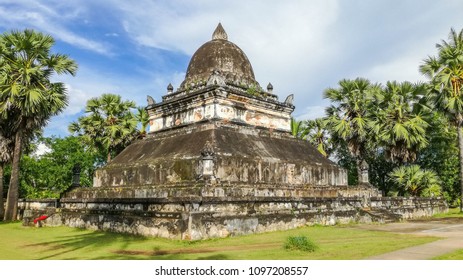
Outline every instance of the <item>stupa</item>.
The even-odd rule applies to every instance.
[[[270,83],[265,92],[255,79],[251,64],[243,51],[236,45],[230,41],[220,23],[212,35],[212,40],[201,46],[192,57],[187,70],[185,79],[178,90],[174,92],[170,84],[167,89],[167,94],[162,97],[162,102],[156,103],[150,96],[147,110],[150,117],[150,130],[147,138],[131,145],[105,167],[97,171],[95,183],[95,187],[135,187],[151,185],[194,184],[202,183],[208,186],[235,186],[239,184],[256,184],[260,187],[305,186],[327,187],[332,186],[347,186],[346,172],[324,157],[305,141],[295,139],[291,134],[291,114],[294,110],[293,95],[289,95],[284,102],[280,102],[273,92],[273,87]]]
[[[134,142],[104,167],[96,171],[93,188],[77,187],[65,193],[59,201],[59,206],[46,223],[51,224],[64,224],[70,226],[180,239],[202,239],[293,228],[313,223],[330,224],[342,222],[379,220],[384,217],[372,213],[368,209],[384,207],[384,202],[377,190],[369,185],[347,186],[347,172],[322,155],[306,141],[294,138],[290,130],[291,114],[294,110],[293,95],[288,95],[283,102],[275,95],[271,83],[264,91],[255,78],[252,66],[244,52],[231,41],[220,23],[212,34],[212,39],[201,46],[192,56],[184,80],[176,91],[170,83],[160,103],[149,97],[147,108],[150,118],[150,129],[146,138]],[[389,201],[389,207],[402,207]]]

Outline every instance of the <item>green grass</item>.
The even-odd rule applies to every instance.
[[[423,218],[426,219],[440,219],[438,220],[456,219],[461,220],[463,217],[463,212],[460,212],[460,211],[459,207],[455,208],[450,208],[448,212],[446,213],[441,213],[434,215],[430,218]],[[463,249],[459,249],[461,250],[456,250],[450,253],[449,253],[433,258],[433,260],[463,260]]]
[[[463,249],[462,249],[446,254],[433,258],[433,260],[463,260]]]
[[[434,215],[433,214],[433,218],[463,218],[463,213],[462,211],[461,213],[459,208],[450,208],[448,212],[446,213],[441,213]]]
[[[317,250],[318,246],[312,241],[305,236],[288,236],[285,243],[284,248],[288,250],[297,250],[309,252],[313,252]]]
[[[159,259],[163,260],[204,259],[359,259],[429,242],[438,239],[433,237],[424,237],[358,229],[345,226],[322,227],[322,226],[305,227],[292,230],[218,239],[191,242],[158,238],[150,238],[113,233],[78,229],[65,227],[45,227],[41,228],[29,227],[24,227],[19,223],[0,223],[0,238],[2,244],[0,248],[0,259],[10,259],[14,260],[27,259]],[[289,236],[305,236],[317,244],[318,248],[315,252],[293,251],[284,249],[284,244]]]

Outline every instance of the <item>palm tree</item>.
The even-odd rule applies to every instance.
[[[365,158],[371,144],[371,136],[368,125],[370,118],[370,108],[373,104],[374,96],[378,91],[379,87],[368,80],[362,78],[358,78],[354,80],[348,80],[344,79],[339,82],[339,88],[329,88],[324,91],[324,98],[328,98],[332,104],[326,111],[327,115],[327,121],[333,136],[333,141],[344,141],[347,145],[350,154],[355,158],[357,167],[357,173],[360,183],[361,179],[361,165]]]
[[[145,107],[137,107],[137,109],[135,117],[138,123],[139,122],[141,124],[140,133],[139,133],[141,138],[145,137],[147,128],[149,123],[149,115]]]
[[[23,141],[32,131],[42,128],[50,118],[63,110],[67,103],[66,90],[63,83],[53,83],[49,81],[53,74],[69,74],[74,75],[77,69],[76,63],[65,55],[57,54],[51,54],[51,49],[54,44],[54,40],[51,36],[30,30],[6,32],[0,36],[0,118],[5,120],[14,115],[14,119],[8,119],[14,123],[15,130],[14,137],[14,147],[12,163],[12,170],[5,213],[5,220],[16,220],[19,185],[19,167]]]
[[[438,196],[441,194],[441,190],[440,181],[437,175],[434,171],[427,170],[423,170],[417,165],[411,165],[407,166],[401,166],[396,168],[388,174],[390,178],[396,185],[401,195],[422,196],[429,197]]]
[[[413,84],[409,82],[398,83],[394,81],[387,83],[385,88],[383,88],[380,95],[376,95],[377,99],[376,110],[372,111],[375,118],[371,121],[370,126],[378,137],[380,146],[384,147],[387,156],[391,161],[401,163],[408,162],[416,160],[417,152],[428,144],[426,137],[426,130],[429,125],[425,118],[425,107],[420,102],[425,93],[425,88],[423,84]]]
[[[463,213],[463,133],[462,129],[463,123],[463,29],[458,33],[452,28],[450,32],[448,41],[442,40],[441,44],[435,44],[438,51],[438,56],[429,56],[420,67],[420,71],[431,80],[431,91],[430,98],[435,105],[436,109],[446,114],[457,129],[458,135],[460,170],[460,194],[461,198],[460,209]]]
[[[307,120],[304,126],[306,131],[304,132],[306,140],[310,142],[314,147],[316,147],[319,152],[326,157],[330,157],[329,156],[333,149],[330,134],[327,125],[329,121],[325,118],[319,118],[312,120]]]
[[[136,135],[137,120],[131,110],[135,108],[135,103],[132,101],[122,101],[120,95],[109,94],[104,94],[99,98],[93,98],[87,101],[86,110],[87,115],[79,118],[77,122],[73,122],[69,127],[70,132],[82,137],[87,144],[106,154],[108,164],[113,155],[119,152],[129,144]]]
[[[302,121],[298,121],[294,118],[292,116],[291,121],[291,134],[295,137],[299,139],[304,139],[304,125]]]
[[[13,143],[12,139],[4,136],[3,133],[7,131],[0,131],[0,219],[3,219],[4,211],[3,191],[4,187],[4,166],[10,162],[12,158],[13,150],[12,143]]]
[[[14,123],[10,120],[13,119],[11,116],[9,118],[4,120],[2,119],[0,123],[0,219],[3,220],[4,210],[4,202],[3,198],[4,184],[4,167],[11,162],[13,156],[14,142]]]

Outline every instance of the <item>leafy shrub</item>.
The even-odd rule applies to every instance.
[[[309,252],[313,252],[318,249],[318,247],[315,243],[304,236],[288,236],[285,243],[284,248],[288,250],[297,250]]]
[[[390,178],[395,185],[400,195],[406,195],[427,197],[440,196],[442,191],[440,180],[437,174],[433,171],[419,168],[420,166],[413,164],[414,165],[402,166],[398,167],[388,174]]]

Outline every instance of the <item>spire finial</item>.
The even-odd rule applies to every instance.
[[[173,87],[171,83],[169,83],[169,86],[168,84],[167,89],[168,93],[172,93],[174,88]]]
[[[222,39],[223,40],[228,40],[228,36],[221,24],[220,21],[214,32],[212,36],[212,40]]]
[[[269,84],[267,86],[267,91],[270,93],[272,93],[273,89],[273,85],[269,82]]]

